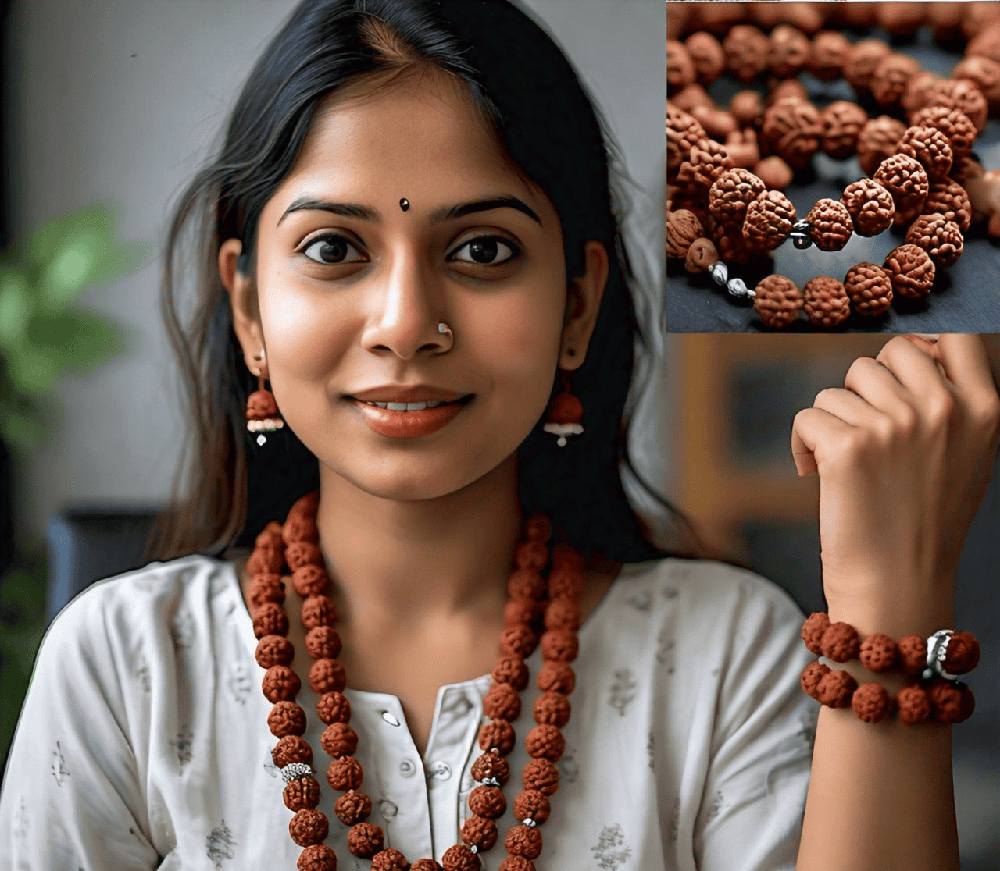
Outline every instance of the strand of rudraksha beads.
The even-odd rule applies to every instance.
[[[316,525],[317,493],[297,501],[284,526],[273,522],[259,535],[247,568],[252,578],[251,597],[258,663],[266,670],[263,693],[274,706],[267,721],[278,742],[271,754],[285,781],[284,802],[295,813],[289,825],[290,836],[303,850],[296,865],[302,871],[333,871],[337,856],[323,843],[330,830],[326,816],[317,809],[321,789],[312,771],[313,751],[304,738],[306,713],[294,702],[301,685],[291,667],[295,649],[287,637],[289,627],[280,572],[288,565],[296,592],[303,597],[302,614],[307,650],[313,659],[309,684],[318,695],[317,712],[326,726],[320,744],[332,758],[326,776],[331,786],[342,793],[333,810],[349,828],[348,848],[354,855],[372,860],[373,871],[434,871],[440,867],[433,859],[422,859],[410,865],[398,850],[384,848],[383,829],[368,822],[373,802],[362,790],[363,768],[354,755],[359,737],[349,725],[351,708],[343,691],[347,683],[344,669],[336,659],[342,646],[333,624],[336,616],[328,594],[332,583],[323,566]],[[533,709],[537,726],[526,735],[525,746],[532,759],[521,773],[524,790],[514,802],[514,813],[521,822],[510,830],[504,842],[508,854],[499,871],[532,871],[542,846],[539,826],[550,814],[549,798],[559,786],[556,765],[566,746],[560,730],[568,721],[575,678],[570,663],[577,657],[583,559],[569,547],[556,547],[547,584],[540,573],[548,561],[547,541],[552,527],[544,517],[528,520],[525,541],[517,547],[501,642],[501,659],[493,673],[494,683],[484,700],[484,711],[491,719],[480,728],[479,743],[483,753],[471,769],[479,784],[469,797],[471,814],[462,828],[462,842],[448,849],[442,857],[444,871],[480,871],[479,853],[494,847],[499,837],[495,821],[506,811],[502,787],[510,775],[506,758],[516,742],[513,725],[520,713],[519,692],[527,686],[528,674],[524,660],[538,645],[537,619],[544,612],[544,630],[541,640],[544,664],[537,681],[542,692]]]

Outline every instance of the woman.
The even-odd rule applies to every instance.
[[[197,440],[186,509],[169,517],[160,544],[165,557],[252,544],[253,554],[177,558],[92,588],[65,611],[44,644],[14,746],[0,810],[5,847],[1,867],[210,868],[353,868],[451,869],[957,867],[947,727],[874,727],[824,709],[810,760],[814,710],[797,685],[805,657],[795,606],[767,582],[715,562],[660,558],[621,492],[622,421],[636,336],[627,263],[616,222],[602,128],[567,61],[532,22],[508,2],[332,2],[303,3],[256,65],[233,113],[223,151],[182,197],[168,244],[166,310],[193,390]],[[820,473],[824,573],[831,617],[897,636],[950,626],[955,561],[997,447],[999,403],[980,342],[946,335],[938,343],[897,338],[796,419],[792,447],[801,474]],[[187,334],[176,316],[174,262],[182,232],[195,221],[203,256],[200,307]],[[549,563],[550,605],[538,601],[537,576]],[[894,803],[891,828],[874,812],[885,797]],[[542,687],[523,686],[522,658]]]

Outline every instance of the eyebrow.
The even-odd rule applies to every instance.
[[[541,219],[533,209],[520,199],[512,195],[504,195],[438,209],[431,213],[430,218],[435,223],[447,220],[455,220],[471,214],[505,208],[511,208],[524,214],[542,226]],[[321,211],[344,217],[358,218],[365,220],[379,220],[381,216],[377,210],[356,204],[333,202],[306,195],[293,201],[278,220],[278,226],[289,214],[300,211]]]

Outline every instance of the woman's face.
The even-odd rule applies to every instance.
[[[560,221],[547,197],[505,160],[463,87],[442,73],[411,74],[378,91],[343,89],[320,105],[296,164],[264,208],[259,225],[255,283],[234,273],[240,242],[228,239],[220,252],[220,270],[232,297],[235,324],[249,368],[263,347],[272,390],[287,423],[321,462],[324,476],[332,474],[376,496],[404,500],[434,498],[466,487],[508,461],[545,409],[557,365],[574,369],[583,359],[607,274],[607,258],[600,244],[587,243],[588,274],[567,289]]]

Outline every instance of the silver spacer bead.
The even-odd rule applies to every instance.
[[[728,269],[725,263],[718,261],[710,268],[709,272],[714,281],[721,286],[726,286],[728,279]]]
[[[308,764],[302,763],[290,763],[280,769],[283,778],[286,784],[288,784],[294,781],[314,774],[313,769]]]
[[[522,821],[525,826],[529,828],[536,828],[538,824],[535,820],[531,818],[527,818]]]
[[[501,784],[498,778],[492,777],[486,777],[479,782],[483,785],[500,787]]]
[[[473,845],[468,845],[469,849],[472,854],[478,854],[479,850],[479,849],[478,845],[472,844]]]
[[[737,298],[753,298],[755,295],[754,291],[748,287],[742,279],[738,278],[733,278],[728,281],[727,290],[729,294]]]
[[[958,681],[958,676],[945,671],[943,663],[947,653],[948,646],[953,635],[952,630],[939,630],[927,639],[927,655],[926,660],[927,666],[922,675],[925,680],[929,680],[940,677],[950,681]]]
[[[801,250],[809,248],[813,245],[813,241],[809,233],[812,224],[802,219],[794,224],[789,236],[796,248]]]

